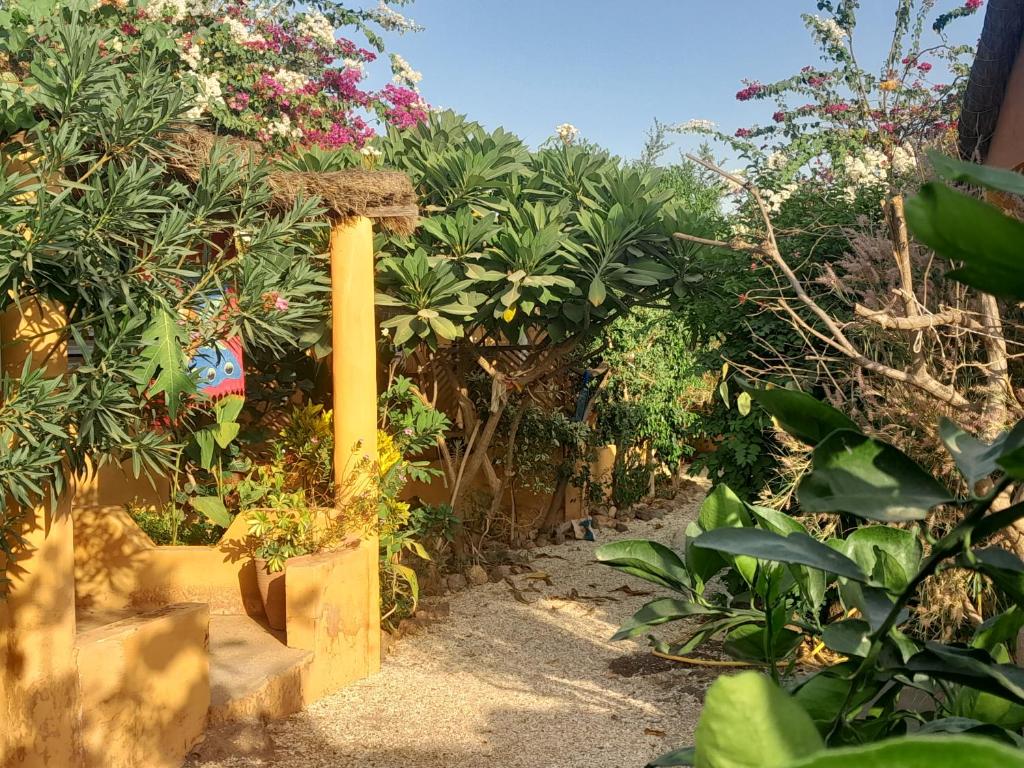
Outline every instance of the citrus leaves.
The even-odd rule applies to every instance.
[[[1024,223],[1006,215],[998,208],[939,183],[932,182],[923,186],[918,195],[906,202],[906,212],[908,225],[917,239],[947,259],[964,264],[949,273],[950,277],[993,295],[1014,299],[1024,298],[1024,272],[1019,267],[1020,244],[1024,241]],[[1020,192],[1022,184],[1019,174],[939,158],[936,167],[946,178],[965,181],[1014,195]]]
[[[887,521],[901,521],[923,519],[931,508],[954,500],[954,496],[927,472],[896,448],[851,430],[841,430],[830,435],[813,451],[813,471],[800,483],[797,496],[803,509],[808,512],[844,512],[871,519]]]
[[[734,555],[744,555],[758,559],[793,564],[804,565],[865,583],[869,578],[853,560],[802,532],[795,532],[785,536],[758,528],[719,528],[706,532],[694,541],[694,546]]]
[[[816,445],[833,432],[840,429],[857,430],[856,424],[840,411],[803,392],[782,388],[757,389],[744,380],[738,379],[739,385],[747,395],[758,403],[769,413],[780,428],[799,440],[809,445]]]

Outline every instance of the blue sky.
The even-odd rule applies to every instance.
[[[770,83],[818,61],[818,54],[800,18],[801,13],[817,13],[814,0],[494,0],[418,0],[402,11],[426,28],[423,32],[388,39],[390,49],[403,55],[423,76],[421,90],[430,103],[462,111],[491,128],[502,125],[535,146],[553,133],[554,125],[570,121],[588,138],[629,159],[637,156],[653,117],[672,124],[699,117],[712,120],[729,131],[770,117],[771,107],[764,102],[738,103],[734,97],[744,76]],[[896,0],[863,0],[855,39],[859,61],[875,70],[887,48]],[[974,43],[979,33],[983,13],[957,22],[951,30],[955,41]],[[681,138],[680,147],[690,149],[698,140]],[[948,9],[957,3],[939,0],[939,9]]]

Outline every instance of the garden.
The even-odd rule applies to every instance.
[[[424,77],[397,50],[432,33],[406,16],[408,0],[371,3],[172,0],[12,0],[0,8],[0,686],[0,765],[28,766],[662,766],[802,768],[1024,766],[1024,279],[1018,264],[1024,221],[1019,71],[1024,9],[1007,0],[894,0],[881,37],[858,0],[808,0],[785,23],[805,30],[807,65],[778,80],[744,79],[734,100],[760,121],[727,129],[697,114],[701,104],[663,104],[636,158],[623,158],[568,122],[540,142],[427,100]]]

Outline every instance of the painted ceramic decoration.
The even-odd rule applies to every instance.
[[[197,349],[190,363],[190,369],[198,373],[198,391],[214,400],[230,394],[245,395],[245,383],[241,340],[237,337],[223,341],[217,341],[214,347],[206,346]]]
[[[238,336],[229,339],[218,341],[212,346],[202,346],[196,349],[189,362],[189,368],[197,377],[197,388],[200,393],[212,399],[218,399],[227,395],[235,394],[245,396],[245,383],[242,344]],[[219,292],[208,292],[203,297],[198,307],[193,311],[197,314],[212,317],[222,310],[226,298]],[[226,300],[229,308],[234,304],[230,293]]]

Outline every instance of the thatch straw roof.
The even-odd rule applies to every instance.
[[[1024,34],[1024,2],[1020,0],[989,0],[981,36],[964,99],[959,125],[959,148],[962,157],[984,162],[995,130],[1013,66],[1016,60]]]
[[[408,177],[400,172],[347,169],[339,171],[322,173],[275,170],[269,174],[268,183],[274,195],[274,203],[282,208],[290,208],[299,197],[317,196],[335,218],[343,220],[358,216],[370,218],[383,228],[401,234],[409,234],[415,229],[418,216],[416,193]],[[255,162],[267,157],[264,148],[258,143],[232,137],[222,137],[194,126],[169,136],[171,149],[164,160],[172,170],[193,182],[199,179],[201,171],[209,162],[211,151],[218,143],[230,152],[244,155]]]

